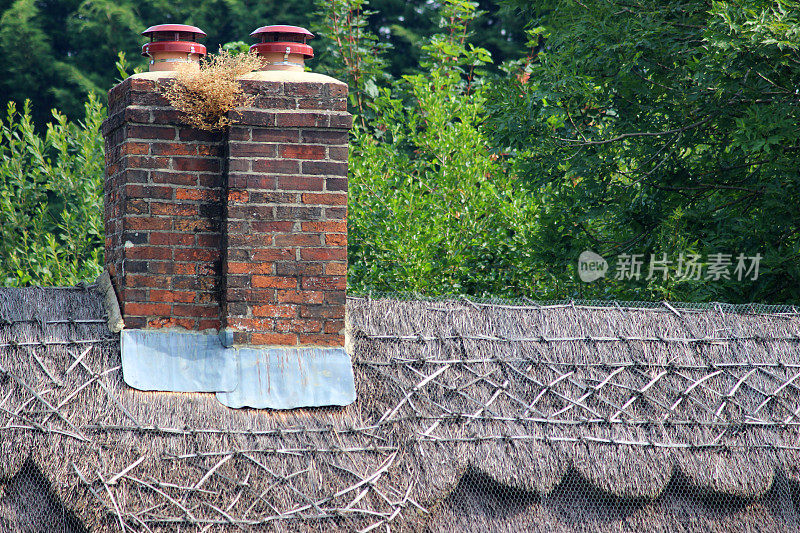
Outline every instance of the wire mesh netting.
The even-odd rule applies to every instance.
[[[612,302],[545,302],[458,298],[428,299],[407,295],[372,295],[348,298],[349,351],[353,358],[358,400],[349,407],[271,411],[227,409],[207,394],[139,392],[121,382],[119,338],[106,328],[101,296],[91,288],[0,290],[0,531],[200,531],[255,530],[298,531],[329,529],[351,531],[784,531],[797,529],[800,498],[800,316],[794,307]]]

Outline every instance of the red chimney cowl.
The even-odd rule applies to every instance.
[[[285,25],[273,25],[260,27],[251,33],[252,37],[260,38],[260,42],[250,47],[251,52],[255,52],[264,60],[262,70],[303,70],[305,59],[314,57],[313,48],[305,42],[315,36],[306,29],[301,27]]]
[[[142,46],[142,55],[150,58],[149,71],[170,71],[175,70],[179,64],[199,65],[199,59],[206,54],[206,47],[198,43],[196,39],[206,36],[205,32],[193,26],[178,24],[162,24],[149,27],[141,34],[150,37],[150,41]]]

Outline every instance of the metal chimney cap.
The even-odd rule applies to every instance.
[[[142,34],[146,36],[158,32],[178,32],[193,33],[203,37],[207,36],[205,32],[195,26],[179,24],[161,24],[152,26],[143,31]]]
[[[286,25],[269,25],[258,28],[249,35],[254,37],[261,34],[270,34],[274,33],[293,34],[302,35],[308,38],[314,38],[314,34],[304,28],[296,26]]]

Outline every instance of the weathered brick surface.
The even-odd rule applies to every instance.
[[[118,288],[126,327],[147,328],[180,327],[194,330],[224,327],[233,331],[235,343],[258,344],[343,346],[344,318],[347,263],[347,141],[352,118],[346,111],[346,87],[341,84],[244,81],[245,91],[255,96],[252,105],[232,115],[238,122],[226,132],[205,132],[184,125],[178,112],[160,96],[159,84],[147,80],[127,79],[109,92],[109,118],[102,129],[106,140],[106,254],[108,267]]]
[[[127,79],[109,92],[109,118],[103,127],[106,143],[107,174],[105,191],[106,249],[107,263],[119,291],[121,308],[127,327],[182,327],[195,330],[221,327],[222,286],[221,282],[224,179],[221,172],[225,138],[222,133],[199,132],[181,123],[179,113],[160,96],[158,84],[148,80]]]
[[[340,84],[259,82],[251,81],[245,85],[246,92],[255,95],[254,107],[240,113],[238,125],[231,127],[228,138],[229,174],[225,222],[228,242],[225,269],[227,275],[226,308],[223,321],[227,327],[236,331],[235,340],[255,344],[305,344],[329,346],[343,346],[345,289],[347,261],[346,212],[347,199],[346,186],[336,180],[346,181],[347,141],[351,118],[346,112],[346,92]]]

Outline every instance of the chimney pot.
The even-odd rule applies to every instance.
[[[206,55],[206,47],[197,42],[197,38],[206,36],[205,32],[193,26],[178,24],[162,24],[149,27],[141,34],[150,38],[150,41],[142,46],[142,55],[150,58],[149,71],[174,71],[179,64],[187,64],[195,68],[199,67],[199,59]]]
[[[250,36],[259,38],[260,42],[250,47],[251,52],[255,52],[263,61],[262,71],[278,70],[304,70],[305,59],[314,57],[313,48],[305,42],[315,36],[306,29],[301,27],[285,25],[262,26],[252,32]]]

